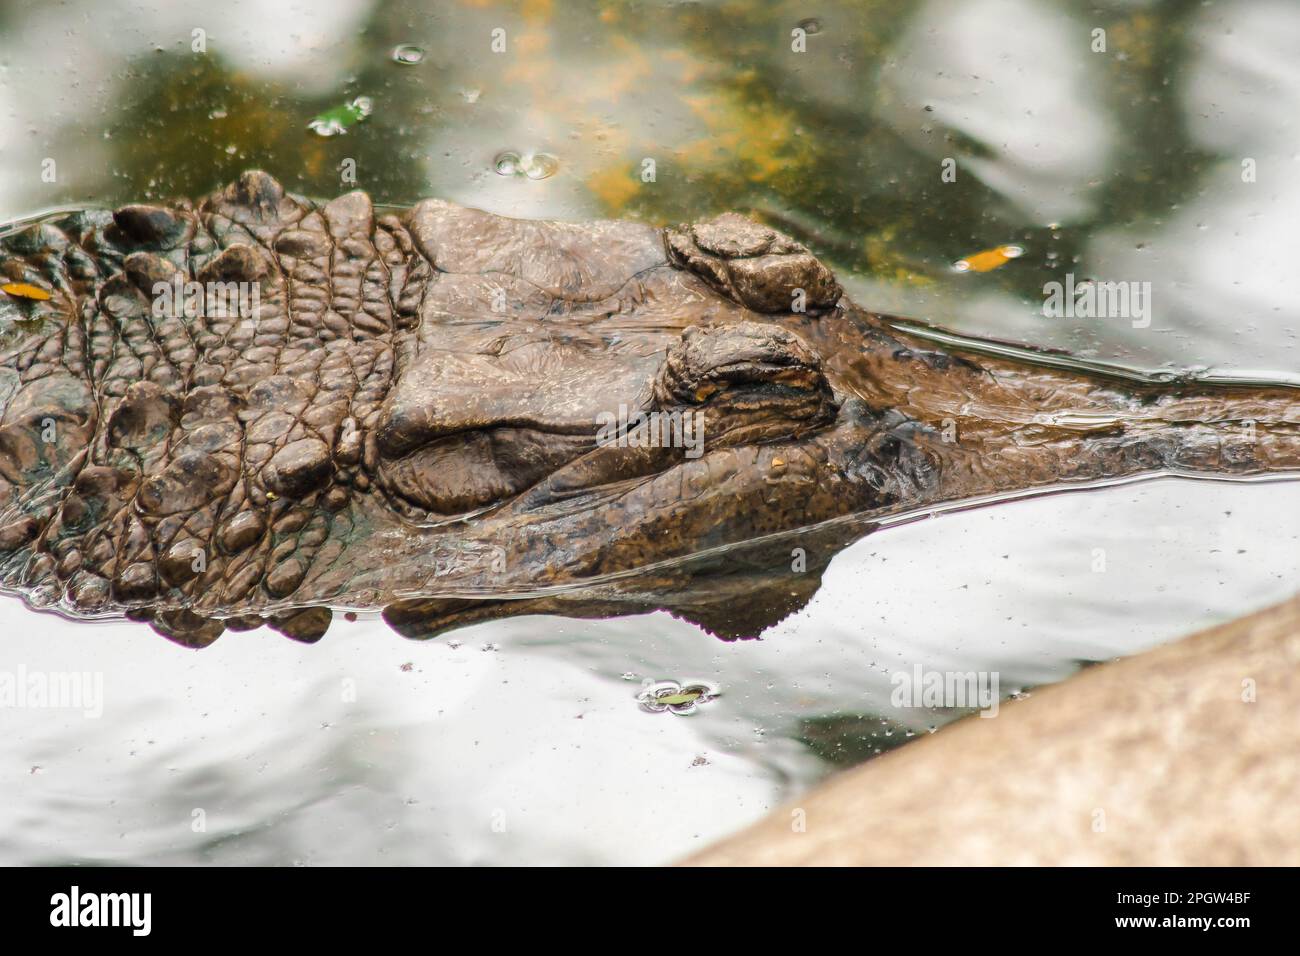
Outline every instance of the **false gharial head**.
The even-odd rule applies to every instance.
[[[677,230],[626,222],[563,223],[514,220],[436,200],[380,215],[361,191],[321,204],[288,194],[266,173],[252,172],[202,201],[74,213],[13,228],[0,241],[0,278],[35,292],[5,296],[0,358],[0,563],[5,584],[35,606],[86,617],[131,615],[192,643],[265,621],[299,637],[316,637],[333,609],[374,609],[473,594],[481,597],[600,582],[610,577],[883,502],[924,480],[931,460],[904,436],[911,425],[875,411],[844,387],[818,351],[818,324],[834,321],[841,292],[829,270],[796,241],[733,213]]]
[[[856,308],[825,265],[795,239],[734,213],[666,230],[635,222],[528,222],[433,200],[381,214],[359,190],[322,204],[286,193],[268,174],[254,171],[205,199],[66,214],[9,227],[0,239],[0,584],[36,607],[84,617],[129,616],[191,646],[264,622],[304,641],[321,637],[335,610],[376,610],[411,637],[517,613],[611,614],[665,607],[725,637],[751,636],[810,597],[829,558],[881,518],[977,497],[1122,475],[1198,471],[1241,474],[1300,469],[1300,410],[1292,390],[1130,380],[1083,370],[1035,352],[1013,361],[958,347],[936,348],[919,329]],[[1251,422],[1247,444],[1227,429]]]

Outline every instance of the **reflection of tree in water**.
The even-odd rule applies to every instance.
[[[356,160],[359,185],[379,193],[419,194],[421,177],[417,158],[392,148],[399,111],[391,109],[372,116],[350,133],[325,139],[305,129],[308,121],[318,113],[382,85],[389,100],[411,93],[414,86],[376,80],[377,67],[367,65],[345,89],[325,97],[303,98],[280,84],[231,71],[217,52],[200,56],[169,55],[140,60],[123,95],[121,110],[110,129],[115,146],[114,167],[120,178],[114,191],[125,197],[199,195],[236,178],[242,170],[255,166],[266,170],[297,192],[329,198],[348,186],[341,182],[340,167],[345,157]]]
[[[792,54],[790,30],[811,14],[800,3],[647,4],[634,1],[555,5],[535,0],[429,10],[412,0],[376,3],[359,35],[336,38],[341,53],[357,65],[348,82],[326,96],[304,96],[292,83],[252,77],[227,68],[219,51],[142,56],[124,73],[119,114],[110,128],[115,178],[104,183],[104,199],[203,193],[251,166],[264,167],[296,191],[327,197],[340,191],[339,165],[345,157],[357,160],[359,184],[381,199],[407,199],[429,193],[426,162],[442,131],[462,122],[490,122],[456,110],[460,83],[497,80],[496,100],[521,114],[541,109],[563,130],[583,127],[590,104],[562,101],[553,74],[616,60],[618,50],[640,50],[676,69],[662,99],[690,111],[681,128],[625,122],[617,147],[583,166],[578,156],[562,157],[568,175],[579,176],[606,213],[658,222],[689,220],[727,209],[749,211],[796,235],[843,267],[882,278],[925,283],[959,255],[1008,240],[1028,246],[1029,261],[988,278],[1019,297],[1038,299],[1044,273],[1025,266],[1051,248],[1057,264],[1070,264],[1093,229],[1159,215],[1192,190],[1209,159],[1190,147],[1178,102],[1178,83],[1196,0],[1169,0],[1145,10],[1106,10],[1086,22],[1108,30],[1105,101],[1123,132],[1111,170],[1094,188],[1091,217],[1058,230],[1024,229],[997,193],[971,174],[941,184],[936,156],[905,141],[895,127],[876,118],[889,91],[877,88],[876,77],[923,5],[877,0],[825,4],[816,11],[823,30],[808,37],[808,53]],[[472,41],[496,20],[543,36],[546,53],[535,60],[531,83],[511,80],[501,64],[471,54]],[[376,98],[376,113],[349,134],[325,140],[305,130],[311,116],[362,93]],[[995,154],[1000,144],[975,142],[919,109],[914,122],[953,156]],[[415,68],[395,67],[388,53],[404,41],[426,45],[431,55]],[[657,183],[640,183],[640,161],[648,155],[658,162]]]
[[[1098,24],[1106,28],[1111,53],[1123,52],[1124,59],[1111,55],[1105,62],[1110,71],[1111,95],[1108,102],[1127,135],[1119,141],[1120,154],[1113,159],[1114,177],[1099,188],[1097,211],[1090,225],[1127,222],[1167,214],[1171,205],[1195,191],[1197,182],[1214,158],[1198,150],[1188,134],[1180,101],[1180,82],[1192,52],[1189,47],[1194,19],[1204,8],[1200,0],[1167,0],[1148,10],[1131,11],[1126,15],[1116,13]]]
[[[793,736],[807,746],[815,755],[836,767],[852,767],[916,739],[916,733],[904,725],[888,718],[869,714],[845,714],[837,713],[801,720]]]
[[[922,4],[879,2],[840,5],[824,18],[827,31],[854,36],[855,49],[847,53],[862,92],[854,101],[821,96],[792,72],[798,60],[789,54],[789,32],[799,19],[791,4],[751,7],[740,36],[731,6],[693,6],[696,27],[686,32],[702,55],[727,56],[730,68],[713,79],[722,97],[736,103],[731,127],[746,130],[754,114],[769,118],[773,157],[790,161],[778,174],[757,177],[742,164],[679,158],[686,189],[641,190],[631,206],[646,219],[684,219],[726,208],[746,209],[801,237],[815,250],[858,272],[914,281],[944,269],[959,255],[1005,241],[1020,241],[1032,253],[1053,251],[1057,263],[1072,264],[1092,230],[1161,214],[1193,191],[1210,158],[1194,150],[1184,126],[1177,82],[1188,55],[1188,32],[1200,5],[1196,0],[1170,0],[1144,10],[1101,10],[1086,22],[1086,31],[1102,26],[1108,37],[1106,102],[1122,132],[1108,176],[1097,184],[1089,217],[1057,230],[1024,227],[1006,212],[1004,199],[972,175],[959,176],[959,184],[940,184],[936,155],[920,152],[872,114],[880,96],[873,79]],[[1022,268],[1004,270],[995,279],[1019,297],[1038,299],[1044,273]],[[944,155],[992,155],[1000,144],[974,142],[961,132],[935,127],[932,132],[950,145]],[[782,141],[777,133],[795,128],[800,146]],[[917,113],[917,128],[934,127],[932,114]],[[809,36],[807,57],[830,36]]]

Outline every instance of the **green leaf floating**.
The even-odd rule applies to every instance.
[[[373,102],[369,97],[359,96],[351,101],[321,113],[308,124],[308,128],[322,136],[332,136],[346,133],[348,129],[365,119],[373,110]]]
[[[680,692],[678,693],[655,697],[655,703],[667,706],[672,705],[681,705],[690,703],[698,700],[701,694],[697,692]]]

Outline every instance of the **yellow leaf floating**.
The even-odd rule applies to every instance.
[[[959,272],[987,272],[1000,267],[1010,260],[1020,257],[1024,254],[1024,249],[1016,245],[1003,245],[991,249],[985,250],[966,256],[954,263],[953,268]]]
[[[49,300],[51,296],[49,292],[39,287],[26,283],[13,282],[0,285],[0,290],[11,296],[30,300],[43,301]]]

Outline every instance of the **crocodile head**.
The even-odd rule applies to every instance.
[[[382,610],[398,630],[416,636],[511,613],[605,614],[666,607],[725,637],[748,636],[809,598],[829,557],[869,526],[827,519],[876,516],[982,494],[1167,468],[1261,471],[1300,465],[1295,401],[1261,389],[1228,401],[1205,392],[1116,386],[1085,375],[940,352],[848,302],[830,271],[791,237],[733,214],[668,230],[631,222],[522,222],[436,200],[380,213],[362,191],[321,204],[288,194],[266,173],[252,172],[202,200],[88,211],[17,225],[0,238],[0,409],[0,583],[35,607],[86,617],[129,615],[191,646],[209,643],[225,629],[269,624],[304,640],[321,636],[334,610]],[[1243,457],[1212,431],[1215,418],[1259,422],[1260,438]],[[813,527],[795,543],[780,536]]]
[[[253,172],[200,202],[82,212],[11,228],[0,247],[0,279],[45,291],[49,297],[6,296],[0,370],[0,546],[4,583],[35,606],[81,616],[132,615],[193,644],[264,620],[298,636],[317,636],[332,609],[390,608],[407,632],[445,627],[456,599],[572,587],[882,502],[924,477],[925,456],[891,450],[908,468],[894,476],[862,466],[861,449],[902,424],[873,413],[837,381],[808,332],[833,312],[842,293],[830,272],[794,240],[735,215],[669,231],[631,222],[557,223],[513,220],[435,200],[380,215],[362,191],[320,205],[288,194],[265,173]]]

